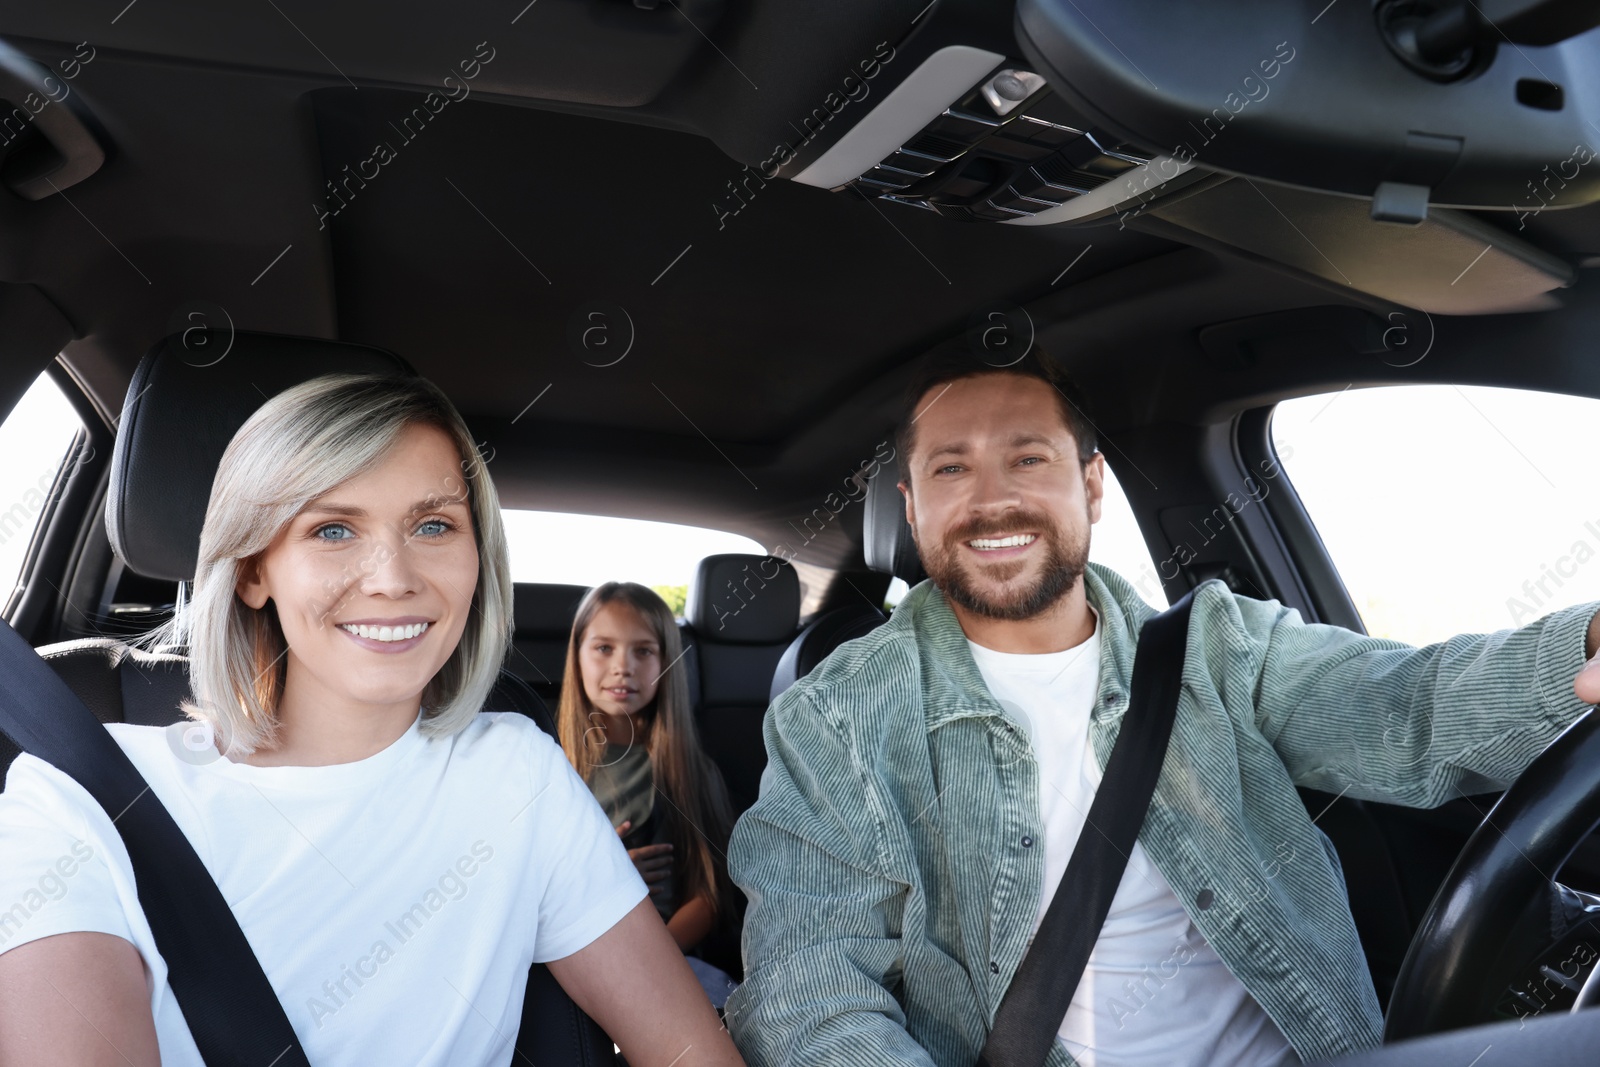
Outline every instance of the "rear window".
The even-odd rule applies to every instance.
[[[562,583],[592,586],[608,581],[634,581],[657,590],[676,614],[683,614],[688,589],[700,561],[707,556],[725,553],[767,554],[763,546],[749,537],[711,529],[625,518],[509,509],[502,512],[514,582]]]

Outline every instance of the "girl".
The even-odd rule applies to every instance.
[[[680,634],[668,606],[650,588],[630,582],[609,582],[592,589],[579,606],[571,636],[561,692],[558,729],[563,750],[615,826],[675,941],[685,953],[736,944],[729,928],[738,921],[734,889],[726,873],[725,851],[732,821],[725,785],[718,769],[701,749],[689,700]],[[719,1008],[733,985],[725,972],[691,956],[690,962]]]
[[[322,1067],[376,1063],[510,1065],[529,961],[539,961],[623,1049],[630,1064],[742,1064],[602,812],[552,741],[521,714],[480,712],[509,646],[512,587],[497,494],[464,422],[439,389],[418,376],[327,374],[278,394],[247,419],[224,453],[207,506],[192,597],[148,643],[187,645],[193,699],[183,741],[171,729],[123,724],[107,726],[208,867],[275,988],[310,1062]],[[70,886],[0,941],[0,1063],[203,1067],[141,908],[125,846],[108,814],[71,778],[26,753],[13,763],[0,802],[0,901],[20,899],[67,854],[75,858]]]

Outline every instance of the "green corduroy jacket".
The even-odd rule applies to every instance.
[[[967,1067],[975,1062],[1004,992],[1025,953],[1043,890],[1038,769],[1024,731],[989,694],[950,606],[926,580],[910,591],[885,625],[842,647],[770,706],[763,729],[768,759],[758,801],[737,822],[729,847],[730,875],[749,897],[743,944],[747,978],[726,1007],[729,1029],[751,1067],[883,1064]],[[1504,789],[1564,728],[1590,708],[1572,693],[1596,603],[1561,610],[1519,629],[1458,637],[1420,648],[1303,620],[1283,604],[1239,596],[1214,579],[1195,590],[1177,722],[1139,841],[1213,948],[1305,1060],[1374,1047],[1381,1037],[1382,1017],[1350,911],[1338,857],[1303,805],[1295,786],[1413,807],[1435,807],[1460,795]],[[1084,577],[1086,595],[1100,614],[1099,687],[1088,728],[1102,770],[1125,708],[1139,629],[1155,612],[1118,573],[1091,562]],[[1058,1039],[1046,1065],[1067,1067],[1075,1062]]]

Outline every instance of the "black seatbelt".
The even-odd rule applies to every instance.
[[[231,910],[193,847],[102,723],[8,623],[0,619],[0,728],[22,749],[71,776],[106,810],[123,838],[132,863],[140,904],[168,970],[167,979],[207,1067],[310,1067],[300,1041]]]
[[[1193,589],[1167,610],[1147,620],[1141,629],[1133,669],[1129,703],[1086,820],[1065,871],[1032,942],[1003,997],[978,1062],[979,1067],[1041,1067],[1060,1028],[1114,898],[1159,777],[1176,714]]]

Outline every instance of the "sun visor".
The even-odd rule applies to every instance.
[[[1415,226],[1398,226],[1371,220],[1368,201],[1234,177],[1191,193],[1153,202],[1141,212],[1129,212],[1128,227],[1201,246],[1195,236],[1394,303],[1435,314],[1467,315],[1544,310],[1560,306],[1552,291],[1572,284],[1576,276],[1574,266],[1469,214],[1445,209],[1432,209],[1424,222]]]
[[[1526,4],[1519,18],[1490,26],[1467,1],[1287,4],[1242,0],[1163,5],[1158,20],[1142,5],[1115,0],[1018,0],[1016,33],[1024,56],[1086,121],[1152,155],[1161,153],[1206,169],[1369,199],[1373,218],[1418,223],[1430,206],[1510,212],[1569,206],[1600,200],[1600,160],[1595,159],[1600,116],[1600,29],[1600,6],[1588,0]]]

